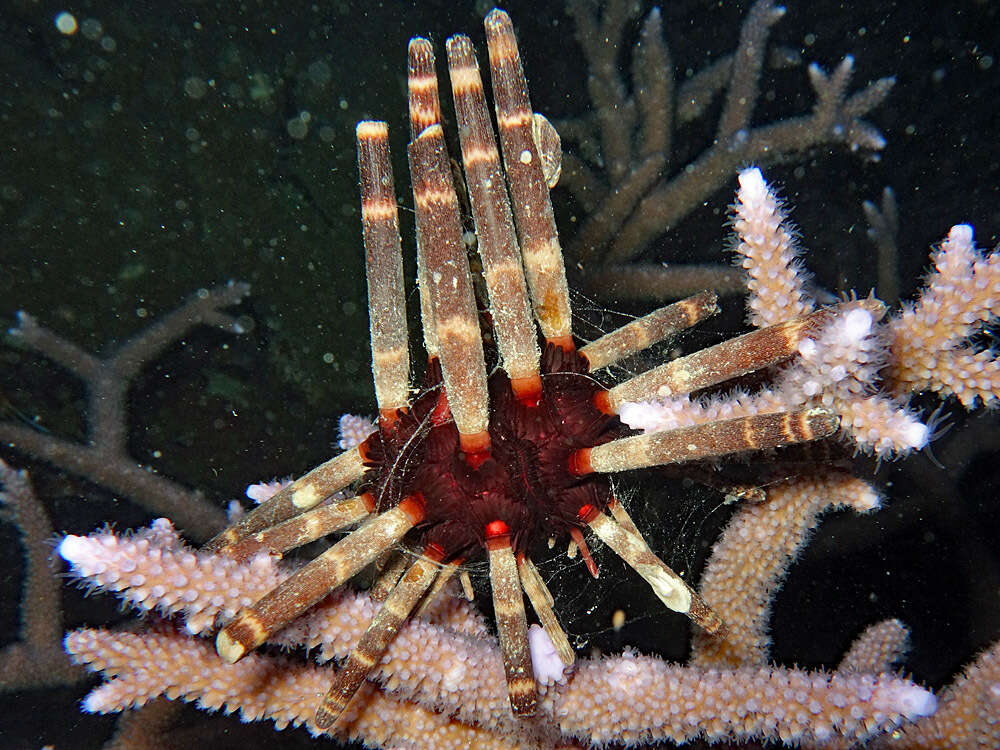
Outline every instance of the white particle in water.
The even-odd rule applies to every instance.
[[[77,21],[73,15],[67,11],[63,11],[56,15],[54,22],[57,29],[60,33],[69,36],[75,34],[78,29]]]

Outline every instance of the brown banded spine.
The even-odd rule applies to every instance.
[[[685,614],[708,633],[724,635],[725,629],[723,621],[691,587],[656,555],[651,550],[642,537],[590,506],[581,518],[602,541],[606,544],[627,564],[649,583],[655,594],[669,609]]]
[[[690,393],[784,361],[795,355],[804,339],[815,337],[843,305],[834,305],[786,322],[760,329],[668,362],[620,384],[609,390],[607,398],[609,407],[616,414],[623,403],[645,399],[657,395],[665,397]],[[876,301],[861,301],[860,304],[875,315],[884,314],[884,307]],[[858,305],[858,301],[843,304]]]
[[[506,187],[473,46],[467,36],[454,36],[447,43],[449,71],[459,129],[463,161],[489,297],[491,314],[503,365],[516,394],[524,398],[537,398],[541,390],[539,367],[540,354]]]
[[[415,611],[415,615],[419,617],[424,615],[435,601],[440,593],[444,590],[455,575],[459,571],[459,567],[464,563],[464,558],[456,558],[442,565],[441,569],[427,593],[420,602],[419,605]]]
[[[480,452],[484,443],[488,450],[488,399],[484,352],[468,263],[462,237],[461,222],[442,129],[438,124],[426,128],[408,147],[419,243],[427,265],[420,281],[429,285],[429,293],[442,373],[450,409],[461,437],[464,451]]]
[[[239,540],[233,544],[222,548],[220,552],[241,561],[245,561],[262,552],[280,555],[289,550],[302,546],[333,532],[341,530],[366,518],[374,508],[370,500],[365,497],[352,497],[312,509],[279,524]]]
[[[713,292],[705,291],[681,301],[662,307],[611,332],[582,347],[579,353],[586,358],[592,371],[611,365],[705,319],[718,313],[718,296]]]
[[[634,522],[621,503],[617,498],[612,497],[608,504],[608,508],[619,525],[637,536],[642,536]]]
[[[417,37],[410,40],[408,50],[408,95],[410,130],[411,140],[417,138],[427,126],[441,123],[442,118],[433,48],[429,40]]]
[[[375,604],[384,602],[396,585],[410,563],[408,554],[402,550],[390,549],[381,555],[374,563],[374,567],[378,572],[374,582],[369,590],[369,597]]]
[[[411,497],[403,500],[394,508],[370,520],[277,586],[253,605],[237,614],[236,618],[219,632],[216,642],[217,652],[227,662],[234,663],[315,604],[333,589],[342,584],[385,551],[400,541],[407,531],[423,519],[422,501]]]
[[[527,595],[543,628],[552,642],[557,654],[564,665],[571,666],[575,660],[575,655],[572,647],[553,610],[554,600],[548,588],[533,562],[523,554],[518,554],[516,559],[521,586]]]
[[[766,449],[828,437],[839,429],[839,417],[822,407],[802,410],[749,416],[622,438],[597,446],[576,451],[570,456],[570,471],[580,476],[593,472],[618,472],[632,469],[719,457],[738,452]]]
[[[236,544],[243,539],[280,523],[316,506],[323,500],[352,483],[363,475],[365,469],[360,447],[355,447],[328,460],[271,497],[246,516],[230,526],[207,543],[203,549],[214,551]]]
[[[487,538],[487,545],[493,601],[510,702],[513,712],[517,716],[533,716],[537,710],[538,697],[528,642],[526,617],[516,559],[511,546],[509,534],[504,533]]]
[[[612,409],[617,412],[622,403],[648,398],[651,394],[666,397],[689,393],[789,359],[795,354],[806,332],[816,330],[813,321],[801,318],[754,331],[668,362],[616,386],[609,391],[609,399]]]
[[[438,573],[440,555],[418,558],[393,588],[342,668],[337,673],[332,685],[317,709],[315,719],[318,727],[325,729],[334,724],[382,656],[397,633]]]
[[[571,315],[565,269],[547,184],[532,133],[533,117],[524,74],[510,18],[505,12],[495,8],[486,17],[485,24],[499,134],[525,270],[536,317],[545,339],[566,349],[573,349]]]
[[[429,41],[421,38],[413,38],[408,47],[408,93],[411,141],[427,127],[441,122],[441,112],[433,49]],[[417,282],[424,342],[429,361],[437,359],[439,354],[435,325],[430,297],[426,253],[421,241],[420,227],[418,222],[416,237],[417,261]]]
[[[384,122],[363,121],[357,125],[356,132],[369,311],[373,377],[378,408],[382,415],[394,415],[396,410],[408,407],[409,383],[409,354],[401,244],[393,174],[388,141],[388,128]]]

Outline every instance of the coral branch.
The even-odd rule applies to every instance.
[[[709,638],[695,632],[691,663],[705,667],[763,666],[768,662],[770,649],[769,615],[774,593],[780,586],[790,566],[827,510],[848,506],[859,512],[871,512],[880,506],[879,494],[866,482],[846,474],[832,473],[812,478],[795,480],[767,488],[767,499],[762,503],[743,505],[712,550],[713,554],[702,577],[701,594],[729,625],[730,631],[726,640]]]
[[[591,266],[625,264],[641,255],[655,238],[669,230],[720,187],[732,172],[751,161],[771,162],[796,156],[824,143],[843,143],[852,151],[868,153],[882,149],[886,142],[877,129],[861,118],[883,102],[895,80],[885,77],[852,94],[847,94],[854,61],[849,55],[828,75],[816,63],[808,66],[809,81],[817,98],[812,113],[754,126],[752,115],[757,104],[770,29],[786,12],[772,0],[759,0],[750,9],[743,24],[737,50],[693,74],[674,94],[674,72],[662,32],[660,9],[654,8],[645,19],[632,57],[632,86],[627,86],[614,65],[625,40],[625,29],[637,13],[633,6],[621,0],[609,0],[600,16],[583,2],[571,3],[570,10],[589,70],[588,89],[595,111],[594,122],[582,117],[562,124],[564,137],[578,145],[567,161],[564,183],[586,209],[588,218],[569,244],[569,255]],[[679,123],[701,115],[708,101],[724,88],[726,92],[715,138],[710,146],[681,169],[665,174],[672,160],[672,133]],[[676,283],[666,272],[663,290],[644,288],[643,293],[662,300]],[[594,286],[603,285],[603,270],[586,269]],[[600,137],[593,139],[589,125],[595,124]]]
[[[271,719],[279,730],[289,726],[305,726],[314,736],[325,733],[314,724],[312,703],[302,700],[303,695],[322,695],[330,684],[331,670],[281,657],[269,657],[253,654],[234,666],[221,661],[209,643],[187,637],[169,627],[139,635],[98,630],[80,630],[67,634],[64,646],[78,663],[86,664],[91,670],[113,675],[113,679],[90,693],[83,703],[85,711],[107,713],[142,706],[160,695],[197,703],[200,708],[238,712],[244,721]],[[539,747],[528,730],[511,737],[498,736],[485,729],[465,725],[443,714],[391,697],[371,684],[349,705],[337,735],[383,747],[406,745],[462,749],[470,747],[497,748]]]
[[[18,326],[9,331],[13,339],[64,367],[85,382],[88,398],[86,415],[88,427],[87,444],[81,444],[54,436],[11,422],[0,422],[0,440],[15,449],[51,463],[66,471],[85,477],[114,491],[128,496],[154,513],[171,515],[196,538],[207,538],[209,530],[218,528],[224,520],[224,513],[204,499],[200,492],[190,490],[139,465],[127,455],[127,391],[130,381],[145,365],[195,325],[211,325],[235,334],[245,332],[244,325],[222,309],[240,303],[250,292],[249,284],[231,282],[226,285],[200,291],[182,305],[122,344],[106,357],[96,357],[43,327],[31,316],[23,312],[18,314]]]
[[[995,643],[964,669],[962,675],[941,694],[938,712],[915,726],[906,728],[896,735],[882,739],[880,746],[891,748],[904,748],[908,750],[959,750],[963,748],[987,748],[1000,746],[1000,694],[1000,643]]]
[[[778,740],[791,744],[811,739],[827,740],[836,735],[858,742],[899,722],[933,714],[936,706],[935,696],[907,681],[890,675],[834,675],[768,667],[709,670],[669,665],[657,659],[628,654],[582,665],[553,709],[563,732],[598,743],[621,742],[630,745],[667,739],[681,743],[701,736],[711,741],[725,738]]]
[[[67,660],[60,648],[63,626],[60,598],[60,587],[50,560],[50,540],[53,535],[51,524],[43,507],[35,495],[26,472],[13,470],[0,460],[0,514],[15,524],[21,533],[26,559],[26,569],[21,605],[21,623],[18,641],[0,650],[0,672],[3,689],[14,690],[46,687],[74,682],[82,676]]]
[[[955,395],[967,409],[980,402],[988,406],[995,405],[1000,391],[1000,363],[991,349],[977,351],[967,340],[981,325],[996,316],[1000,298],[1000,254],[983,255],[974,247],[972,226],[956,224],[933,257],[934,271],[928,275],[925,291],[915,303],[905,305],[900,315],[890,323],[889,332],[892,355],[887,376],[890,386],[896,393],[929,389],[945,395]]]

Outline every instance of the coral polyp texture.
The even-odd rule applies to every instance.
[[[996,742],[995,690],[1000,670],[995,646],[940,700],[892,668],[906,641],[906,628],[892,620],[869,627],[834,672],[785,668],[769,662],[772,595],[822,514],[833,507],[872,513],[882,504],[879,492],[835,462],[804,461],[810,442],[888,458],[925,448],[934,424],[907,403],[918,389],[956,395],[966,408],[995,402],[1000,389],[996,355],[971,339],[1000,307],[1000,262],[975,249],[970,226],[954,226],[936,254],[924,295],[895,315],[873,296],[820,306],[811,295],[785,211],[757,167],[740,171],[733,215],[736,254],[747,278],[750,332],[671,360],[619,382],[611,367],[718,312],[717,296],[709,290],[660,309],[587,343],[574,336],[567,278],[548,190],[558,177],[558,139],[545,118],[532,112],[513,28],[508,14],[494,9],[485,22],[497,131],[493,129],[473,43],[463,35],[447,40],[447,61],[475,245],[469,247],[446,141],[432,44],[418,37],[409,46],[410,175],[416,216],[417,278],[426,366],[417,374],[411,368],[402,249],[387,123],[365,120],[356,129],[377,419],[374,431],[348,419],[341,452],[292,482],[253,487],[260,505],[194,550],[164,518],[131,535],[106,531],[64,537],[58,548],[75,577],[161,619],[136,633],[84,628],[67,634],[63,645],[75,661],[109,677],[84,700],[84,710],[105,713],[140,707],[161,695],[260,719],[384,747],[546,747],[704,740],[762,740],[835,747],[871,741],[904,747],[930,746],[944,736]],[[664,605],[696,624],[691,660],[684,666],[635,653],[579,659],[560,623],[556,599],[536,565],[555,542],[579,552],[592,576],[599,572],[588,546],[595,536],[641,576]],[[714,549],[698,590],[659,558],[617,496],[612,475],[659,466],[723,489],[742,504]],[[487,563],[497,636],[471,603],[468,563]],[[238,284],[188,303],[209,323],[230,324],[219,308],[238,303],[249,290]],[[26,317],[15,332],[38,350],[72,355]],[[338,532],[347,532],[305,565],[281,559],[290,551]],[[370,590],[359,593],[346,584],[367,568],[376,571]],[[7,494],[29,497],[31,487],[11,473]],[[262,645],[306,648],[278,657]]]

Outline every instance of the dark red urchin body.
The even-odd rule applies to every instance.
[[[809,317],[763,330],[672,361],[607,390],[590,375],[717,311],[715,295],[706,292],[648,314],[575,351],[568,285],[535,131],[546,129],[531,109],[512,24],[507,14],[494,9],[485,20],[499,139],[504,153],[502,169],[472,42],[461,35],[448,40],[449,69],[462,139],[462,155],[489,304],[476,304],[442,121],[433,49],[426,39],[410,40],[408,70],[411,134],[408,150],[416,216],[418,282],[425,347],[431,358],[427,390],[412,399],[401,242],[386,122],[359,122],[357,140],[379,433],[315,468],[219,535],[210,545],[240,558],[267,549],[278,554],[356,523],[360,525],[222,627],[215,644],[222,658],[234,663],[365,567],[407,540],[413,552],[386,565],[379,576],[381,606],[316,710],[316,724],[325,729],[338,720],[405,621],[438,593],[462,561],[485,555],[511,709],[518,716],[532,716],[539,705],[523,594],[527,594],[550,647],[563,665],[572,665],[575,655],[552,607],[553,598],[531,558],[541,541],[568,533],[596,577],[582,531],[587,528],[637,572],[669,609],[686,614],[707,632],[722,638],[726,626],[695,590],[656,556],[624,509],[613,500],[609,474],[637,468],[687,462],[821,438],[837,431],[837,417],[822,408],[742,417],[630,437],[616,416],[622,404],[662,392],[686,394],[793,357],[810,324]],[[490,368],[476,307],[488,309],[500,366]],[[361,495],[323,502],[359,479]]]
[[[497,368],[489,378],[491,452],[484,458],[470,461],[460,448],[458,430],[447,412],[440,409],[443,393],[439,369],[433,361],[428,372],[429,389],[391,424],[384,419],[362,447],[367,469],[362,489],[373,496],[378,513],[395,506],[406,496],[420,496],[424,505],[424,521],[411,533],[419,548],[436,545],[447,559],[473,559],[485,552],[489,526],[498,520],[506,525],[515,552],[529,554],[543,541],[585,527],[578,514],[587,505],[603,511],[611,499],[611,483],[605,475],[576,476],[568,469],[572,451],[608,442],[627,432],[617,417],[602,413],[594,405],[594,395],[605,390],[588,372],[587,361],[582,355],[548,344],[541,361],[543,387],[536,403],[525,403],[515,398],[505,371]]]

